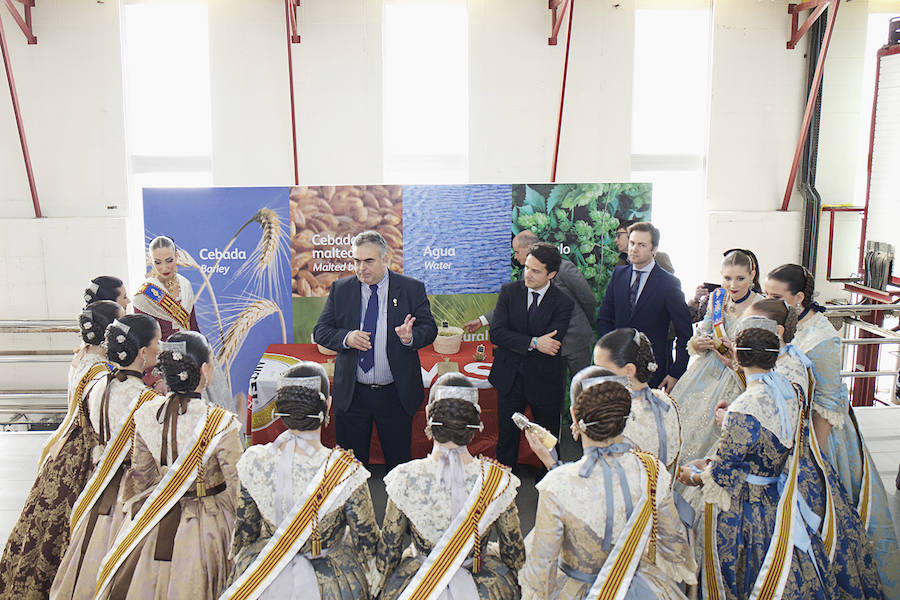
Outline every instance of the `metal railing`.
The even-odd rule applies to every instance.
[[[0,394],[0,412],[10,418],[3,419],[0,426],[11,425],[22,425],[44,428],[50,423],[61,420],[68,409],[66,390],[2,390]],[[73,320],[0,320],[0,334],[42,333],[44,334],[79,333],[78,323]],[[2,350],[0,354],[0,366],[5,365],[67,363],[72,360],[72,353],[67,351],[53,350]]]

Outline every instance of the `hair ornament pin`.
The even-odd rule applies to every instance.
[[[654,373],[658,370],[658,366],[656,362],[649,362],[647,365],[647,370],[652,373]]]
[[[181,381],[185,381],[188,379],[188,375],[187,371],[182,370],[184,371],[178,372],[178,376]]]
[[[92,282],[87,286],[87,290],[89,290],[92,294],[96,294],[99,290],[99,284],[95,283],[96,282]]]
[[[124,343],[126,338],[125,337],[124,335],[119,335],[116,337],[116,341],[121,344],[122,343]]]
[[[319,411],[317,414],[311,415],[306,415],[307,418],[314,418],[322,422],[325,420],[325,415],[323,411]]]
[[[117,356],[120,360],[124,360],[127,356],[127,352],[125,351],[120,351]]]
[[[181,352],[172,352],[172,356],[173,360],[177,361],[181,361],[183,358],[183,354],[182,356]]]
[[[93,325],[91,321],[87,321],[87,320],[82,323],[82,327],[84,330],[88,330],[92,328]]]
[[[577,425],[579,429],[582,433],[586,433],[588,428],[591,426],[599,424],[601,422],[597,421],[586,423],[583,419],[579,419]]]
[[[93,332],[87,332],[85,337],[90,340],[95,338],[95,333]]]
[[[762,348],[740,347],[736,347],[733,349],[740,351],[757,351],[774,352],[779,353],[781,352],[780,348]]]
[[[84,298],[85,302],[91,302],[92,298],[92,296],[91,295],[86,293],[83,298]]]

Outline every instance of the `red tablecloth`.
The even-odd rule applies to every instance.
[[[422,458],[428,454],[432,444],[424,434],[426,420],[424,408],[430,386],[438,378],[438,362],[456,362],[459,371],[472,379],[479,388],[479,396],[484,431],[476,433],[468,448],[472,454],[495,457],[497,440],[497,392],[487,381],[492,362],[492,348],[488,342],[463,342],[458,353],[451,355],[438,354],[431,345],[419,351],[425,394],[422,405],[413,418],[412,458]],[[266,373],[262,369],[263,363],[275,364],[278,369],[282,363],[285,369],[296,359],[325,363],[335,358],[319,352],[315,344],[276,344],[268,346],[257,370],[261,377]],[[269,404],[274,388],[270,384],[264,391],[261,387],[252,403],[254,414],[247,422],[252,424],[250,434],[253,443],[267,443],[272,441],[285,429],[280,419],[265,415],[266,411],[261,408]],[[376,429],[373,425],[372,445],[370,451],[370,462],[380,464],[384,462]],[[534,465],[540,464],[522,436],[520,445],[519,462]],[[333,446],[335,442],[333,418],[331,424],[323,430],[322,440],[325,445]],[[483,343],[485,347],[485,357],[482,361],[475,358],[476,346]]]

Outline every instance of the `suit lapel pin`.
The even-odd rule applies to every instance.
[[[394,308],[398,306],[398,302],[396,298],[393,298],[392,300]]]

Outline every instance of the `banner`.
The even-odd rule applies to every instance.
[[[200,330],[212,345],[218,362],[229,379],[233,396],[245,396],[249,379],[262,354],[270,343],[291,343],[293,329],[291,299],[289,187],[269,188],[214,188],[144,189],[144,216],[146,243],[158,235],[170,236],[178,247],[178,272],[190,281],[195,295],[194,305]]]

